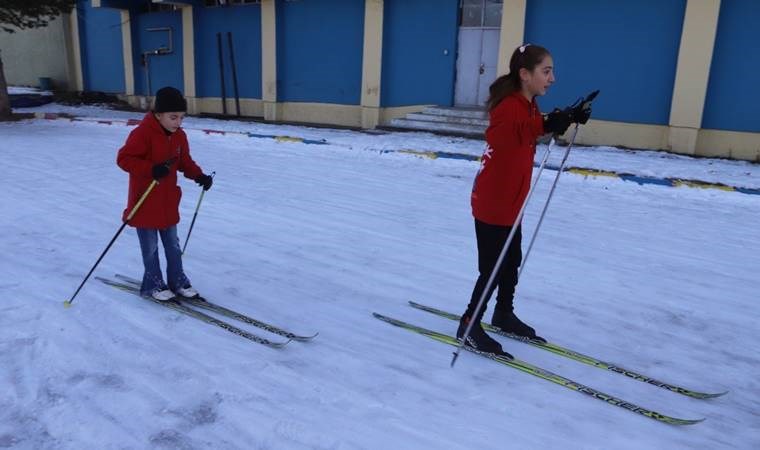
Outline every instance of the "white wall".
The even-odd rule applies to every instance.
[[[55,89],[62,89],[75,88],[75,84],[70,81],[67,42],[67,28],[69,19],[67,15],[56,19],[44,28],[18,31],[11,33],[0,31],[0,55],[3,61],[6,80],[9,85],[21,85],[38,86],[40,77],[52,77]]]

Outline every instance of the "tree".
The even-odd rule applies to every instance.
[[[0,4],[0,31],[12,33],[18,30],[44,27],[52,20],[61,14],[70,12],[76,4],[76,0],[3,0]],[[0,120],[8,119],[11,115],[10,102],[7,89],[7,85],[3,70],[2,56],[0,53]]]

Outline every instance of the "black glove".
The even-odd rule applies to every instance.
[[[198,185],[202,186],[204,191],[206,191],[210,189],[213,183],[213,177],[209,175],[203,174],[202,174],[196,178],[195,181]]]
[[[569,127],[572,121],[571,112],[570,110],[560,110],[556,108],[550,113],[544,118],[544,132],[560,135],[565,133]]]
[[[169,166],[165,163],[160,163],[156,164],[152,167],[152,177],[157,181],[169,174]]]
[[[590,117],[591,113],[591,107],[590,103],[583,103],[573,108],[570,113],[572,122],[580,124],[586,124]]]

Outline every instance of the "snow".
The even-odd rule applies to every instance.
[[[27,95],[31,94],[36,95],[54,95],[51,91],[39,89],[34,87],[16,86],[7,86],[8,94],[13,95]]]
[[[476,278],[476,250],[468,197],[477,162],[452,159],[427,159],[393,151],[406,149],[480,154],[483,142],[418,133],[367,134],[354,131],[190,118],[185,121],[194,159],[208,172],[216,171],[214,186],[205,196],[183,261],[194,286],[215,302],[302,334],[321,333],[314,341],[271,350],[90,279],[69,309],[63,307],[118,228],[126,199],[127,175],[115,165],[115,154],[132,127],[42,119],[0,124],[0,160],[3,170],[0,282],[0,448],[28,449],[223,448],[350,449],[595,448],[760,448],[759,326],[757,213],[760,196],[712,189],[639,185],[614,178],[563,174],[518,288],[517,313],[553,342],[701,392],[731,392],[713,401],[692,399],[499,337],[506,350],[522,359],[631,402],[680,418],[707,418],[687,428],[665,425],[465,352],[451,369],[451,348],[372,318],[373,311],[446,333],[455,333],[456,323],[408,307],[410,299],[461,314]],[[661,177],[678,177],[758,188],[759,167],[748,163],[596,147],[572,149],[569,165]],[[128,226],[95,271],[96,276],[141,275],[142,266],[135,231]],[[54,111],[102,119],[139,118],[143,114],[51,104],[25,111]],[[524,249],[556,172],[545,171],[526,215]],[[200,191],[193,182],[184,179],[179,232],[183,243]],[[327,146],[235,135],[204,134],[202,128],[326,140]],[[237,323],[247,331],[276,339],[262,330]]]

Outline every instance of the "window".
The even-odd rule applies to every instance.
[[[141,3],[138,9],[140,13],[148,13],[168,11],[174,11],[179,9],[179,7],[175,5],[160,3],[153,3],[151,0],[141,2]]]
[[[502,0],[486,0],[485,5],[484,11],[483,26],[486,27],[497,27],[497,28],[501,26],[502,11]]]
[[[257,4],[261,3],[261,0],[205,0],[205,7],[227,6],[231,5],[252,4]]]
[[[460,7],[460,26],[465,27],[487,27],[496,28],[500,27],[502,14],[503,0],[461,0]]]

